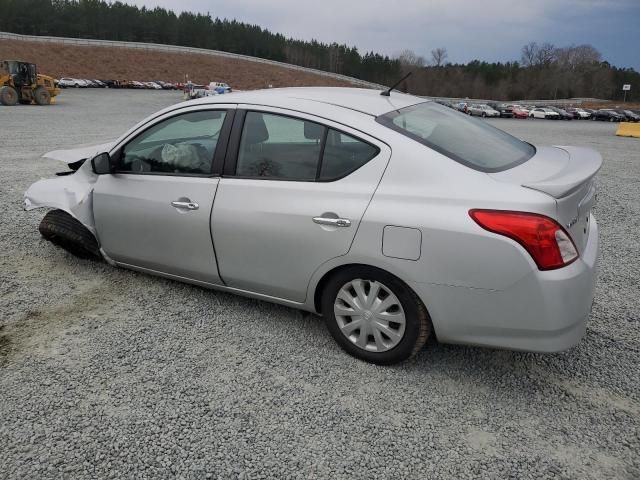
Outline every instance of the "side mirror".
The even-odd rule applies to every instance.
[[[112,173],[112,164],[110,155],[105,152],[96,156],[91,160],[92,168],[93,172],[98,175],[107,174]]]

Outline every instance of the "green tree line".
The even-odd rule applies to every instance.
[[[0,31],[24,34],[156,43],[212,49],[269,59],[346,75],[382,84],[392,84],[410,69],[415,74],[401,86],[416,94],[438,96],[503,99],[591,97],[617,99],[622,98],[621,85],[628,83],[633,85],[628,100],[632,100],[640,87],[640,74],[632,69],[617,68],[604,61],[596,49],[588,45],[558,48],[548,43],[539,44],[532,42],[523,47],[521,61],[491,63],[475,60],[466,64],[444,63],[447,56],[445,48],[432,49],[433,60],[429,63],[409,50],[393,58],[373,52],[361,54],[357,48],[339,44],[289,38],[256,25],[189,12],[176,13],[159,7],[151,9],[129,5],[120,1],[90,0],[0,0]]]
[[[32,35],[46,35],[79,38],[158,43],[218,50],[269,59],[346,75],[374,82],[387,83],[398,77],[400,70],[400,61],[372,52],[362,54],[354,47],[343,45],[293,39],[257,26],[233,20],[214,18],[208,14],[183,12],[179,14],[159,7],[151,9],[129,5],[120,1],[110,2],[103,0],[0,0],[0,31]]]

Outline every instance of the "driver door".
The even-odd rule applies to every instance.
[[[208,106],[170,113],[139,130],[119,145],[112,154],[116,167],[115,173],[99,176],[93,195],[93,208],[97,233],[102,248],[111,259],[120,265],[207,283],[220,283],[210,230],[209,221],[219,179],[214,173],[214,164],[222,163],[233,118],[234,109]]]

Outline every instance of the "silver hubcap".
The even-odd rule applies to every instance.
[[[383,352],[396,346],[403,339],[406,323],[406,318],[400,300],[381,282],[359,279],[354,279],[346,284],[339,290],[334,305],[335,318],[341,331],[350,341],[361,349],[373,352]]]

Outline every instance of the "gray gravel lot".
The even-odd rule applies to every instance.
[[[110,139],[155,110],[180,100],[176,92],[64,91],[57,106],[0,108],[0,478],[513,478],[640,479],[640,332],[640,140],[614,137],[615,125],[586,121],[491,120],[496,125],[532,143],[588,145],[600,151],[604,158],[596,213],[601,229],[601,269],[594,307],[586,336],[578,347],[562,354],[540,355],[436,344],[432,339],[413,361],[394,367],[376,367],[348,357],[335,345],[318,316],[78,259],[42,240],[36,230],[44,211],[22,212],[22,193],[32,182],[64,169],[64,165],[38,158],[47,150]]]

